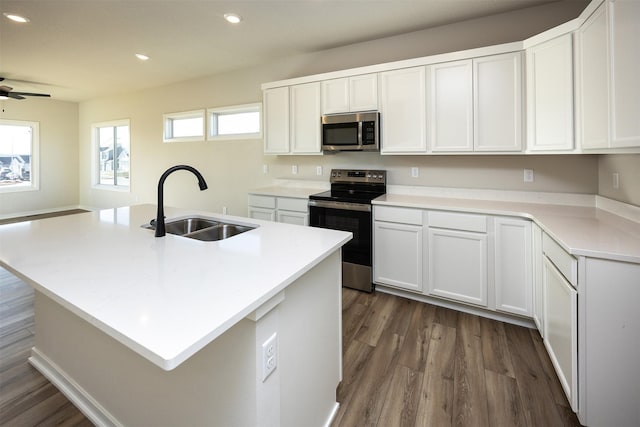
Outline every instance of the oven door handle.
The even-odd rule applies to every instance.
[[[332,209],[347,210],[354,211],[371,212],[371,204],[354,203],[348,202],[331,201],[309,200],[308,206],[310,207],[327,208]]]

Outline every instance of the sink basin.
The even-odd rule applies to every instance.
[[[222,240],[247,231],[254,229],[255,227],[233,224],[222,223],[208,228],[202,229],[185,236],[191,238],[204,241],[213,241]]]
[[[219,222],[213,220],[197,217],[191,217],[187,218],[169,221],[165,223],[165,229],[167,233],[179,235],[183,235],[187,234],[210,227],[220,224]]]
[[[198,217],[189,217],[165,221],[165,229],[167,233],[203,241],[216,241],[225,239],[245,232],[257,228],[254,226],[221,222],[213,219]],[[143,224],[142,227],[148,229],[155,229],[155,223]]]

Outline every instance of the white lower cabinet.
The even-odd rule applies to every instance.
[[[544,314],[544,343],[549,355],[572,409],[577,410],[577,323],[578,319],[577,308],[577,292],[546,255],[543,260]]]
[[[391,286],[415,292],[423,292],[423,240],[422,211],[417,209],[407,209],[392,207],[374,207],[374,257],[373,266],[375,283]]]
[[[495,298],[496,310],[528,317],[532,317],[533,295],[531,221],[511,218],[496,217],[494,221],[495,242],[494,246]]]
[[[428,233],[428,281],[430,294],[480,306],[487,307],[487,234],[445,229],[429,228]]]
[[[280,197],[265,195],[249,194],[248,199],[248,217],[256,219],[299,225],[308,225],[309,220],[308,207],[308,199],[304,198]]]
[[[532,223],[532,261],[533,265],[532,269],[533,283],[533,309],[532,316],[538,330],[544,339],[544,310],[543,279],[543,261],[542,238],[542,230],[536,223]]]

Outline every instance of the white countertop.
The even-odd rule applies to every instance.
[[[296,198],[307,199],[310,195],[326,191],[329,188],[321,188],[281,186],[271,186],[269,187],[264,187],[251,190],[248,194],[264,195],[268,196]]]
[[[0,226],[0,265],[17,274],[41,292],[147,359],[166,370],[171,370],[251,313],[348,241],[351,233],[169,208],[164,208],[167,219],[196,214],[235,223],[259,225],[255,229],[222,241],[206,242],[167,234],[164,238],[154,238],[154,231],[139,227],[157,215],[155,205],[140,205]]]
[[[532,219],[567,251],[575,256],[584,256],[636,263],[640,263],[640,224],[595,207],[575,206],[539,203],[529,203],[489,200],[440,197],[421,195],[391,194],[389,193],[374,200],[372,204],[425,209],[447,210],[495,215],[517,216]]]

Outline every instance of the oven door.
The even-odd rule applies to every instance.
[[[343,285],[349,287],[371,292],[372,288],[371,266],[372,262],[372,220],[371,205],[365,204],[309,200],[309,226],[352,232],[354,238],[342,247],[343,275]]]

